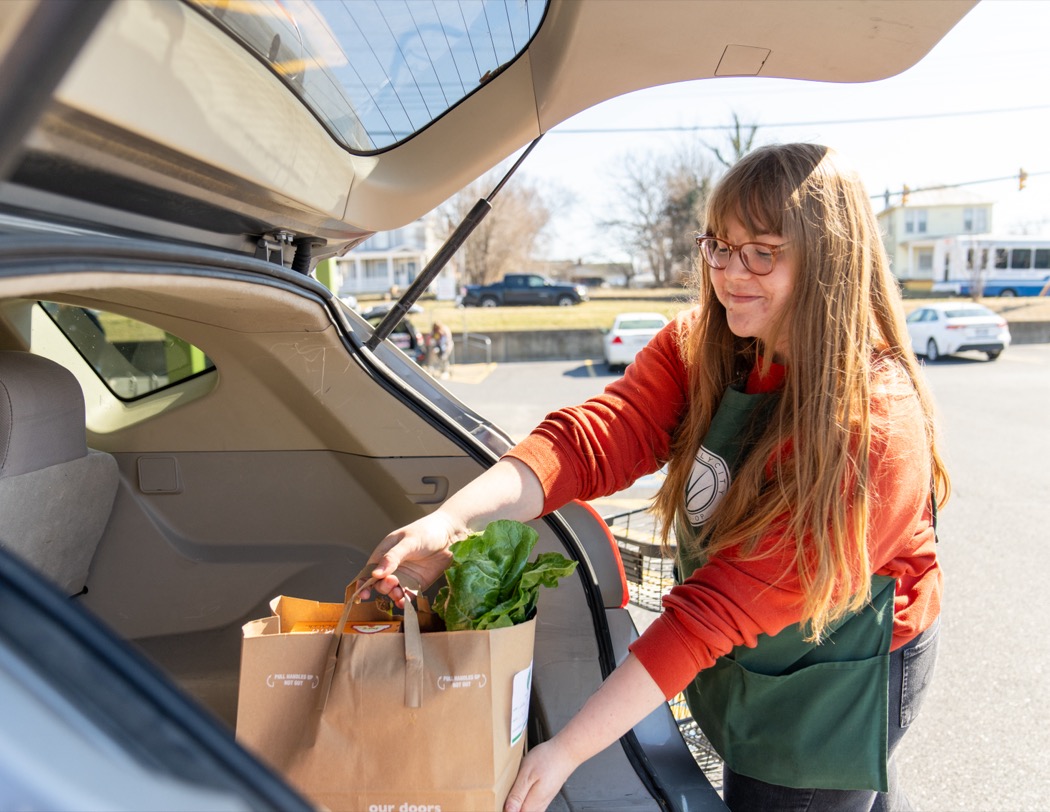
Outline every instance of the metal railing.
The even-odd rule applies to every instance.
[[[479,345],[483,346],[485,350],[485,363],[491,363],[492,357],[492,341],[488,336],[477,334],[463,333],[460,338],[460,342],[465,345],[468,350],[472,341]],[[468,354],[464,351],[463,358],[463,362],[468,363],[467,358]]]

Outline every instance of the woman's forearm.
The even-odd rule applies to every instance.
[[[632,653],[623,662],[588,700],[580,711],[555,737],[565,752],[569,753],[576,764],[580,764],[615,742],[665,701],[662,691],[641,663]]]
[[[439,510],[464,532],[481,530],[491,521],[499,519],[526,521],[537,518],[542,513],[545,496],[539,479],[527,465],[513,458],[504,458],[446,500]]]
[[[536,746],[526,754],[517,777],[504,805],[504,812],[536,812],[546,809],[569,776],[579,765],[616,741],[664,701],[663,693],[637,658],[630,654],[562,730],[551,739]]]

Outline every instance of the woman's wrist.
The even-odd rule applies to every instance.
[[[512,458],[504,458],[452,496],[436,512],[441,512],[458,537],[482,531],[489,522],[499,519],[509,519],[519,521],[530,521],[542,513],[544,494],[538,478],[524,463]]]

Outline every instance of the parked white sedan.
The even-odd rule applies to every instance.
[[[668,319],[659,313],[651,312],[630,312],[618,315],[615,319],[612,327],[604,337],[604,352],[605,360],[610,369],[616,368],[623,369],[634,361],[636,354],[668,323]]]
[[[907,316],[907,326],[913,350],[918,355],[925,355],[928,361],[933,362],[943,356],[965,351],[985,352],[989,360],[995,360],[1010,343],[1011,336],[1007,322],[1003,317],[983,305],[970,302],[941,302],[922,306]]]

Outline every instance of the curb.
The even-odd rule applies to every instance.
[[[1013,344],[1025,344],[1050,343],[1050,322],[1025,321],[1013,322],[1007,320]]]
[[[596,329],[575,330],[498,331],[483,335],[475,333],[469,334],[484,339],[486,348],[483,352],[476,344],[464,343],[462,332],[454,333],[455,363],[459,365],[471,365],[525,361],[602,359],[604,354],[603,343],[603,331]],[[1013,321],[1008,320],[1013,345],[1050,343],[1050,321]]]

